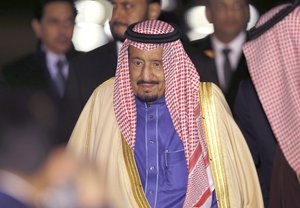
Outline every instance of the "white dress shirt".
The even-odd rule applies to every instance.
[[[58,55],[53,53],[49,51],[46,51],[46,61],[47,67],[49,71],[51,77],[55,82],[57,75],[57,67],[56,65],[58,60],[64,60],[65,62],[62,72],[65,79],[67,80],[67,79],[69,75],[69,67],[68,62],[65,56],[63,55]]]
[[[213,34],[212,39],[212,45],[215,55],[215,60],[217,71],[218,78],[221,89],[225,89],[229,86],[225,86],[225,75],[223,66],[224,64],[224,59],[223,52],[222,52],[224,48],[228,48],[231,50],[229,54],[229,57],[232,70],[235,71],[239,63],[240,58],[242,53],[242,47],[246,40],[246,32],[242,31],[237,37],[227,44],[225,44],[220,41]]]

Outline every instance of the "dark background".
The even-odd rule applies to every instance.
[[[31,28],[31,20],[33,16],[34,5],[40,0],[0,0],[0,69],[3,64],[8,62],[27,53],[34,51],[36,46],[36,40],[33,32]],[[253,0],[249,2],[255,6],[258,10],[260,14],[264,13],[272,7],[280,3],[286,1],[276,0]],[[183,19],[182,16],[185,10],[186,9],[192,6],[202,4],[203,0],[180,0],[178,7],[175,12],[179,19]]]

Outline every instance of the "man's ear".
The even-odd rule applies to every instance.
[[[148,9],[148,19],[151,20],[158,19],[159,16],[161,11],[161,5],[158,3],[150,3]]]
[[[209,8],[205,7],[205,11],[206,17],[209,23],[213,23],[211,11]]]
[[[40,39],[41,37],[41,27],[40,23],[41,24],[37,19],[33,19],[31,23],[32,28],[36,36],[36,37]]]

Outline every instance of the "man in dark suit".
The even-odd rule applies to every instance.
[[[242,46],[246,39],[246,29],[249,18],[249,6],[247,0],[206,0],[206,16],[210,23],[212,23],[214,28],[214,33],[202,39],[196,40],[192,42],[192,45],[196,47],[202,53],[203,57],[200,57],[202,61],[202,66],[199,72],[201,78],[201,72],[207,71],[211,71],[214,75],[213,79],[209,80],[217,84],[222,90],[231,108],[233,107],[233,102],[235,97],[239,82],[243,78],[248,76],[248,73],[245,59],[242,53]]]
[[[71,58],[79,54],[79,52],[75,51],[71,43],[75,20],[77,12],[73,0],[43,0],[37,7],[35,17],[32,21],[32,27],[39,41],[39,46],[36,52],[23,57],[18,60],[3,67],[3,76],[6,83],[10,85],[33,88],[42,90],[46,92],[56,101],[59,111],[63,112],[61,120],[62,122],[62,133],[68,138],[79,113],[71,110],[76,108],[76,103],[75,94],[78,90],[78,85],[76,75],[73,71],[69,69],[69,62]],[[67,107],[70,114],[66,115],[65,107]]]
[[[111,0],[113,7],[112,16],[110,22],[110,27],[114,40],[85,54],[75,59],[71,62],[71,67],[78,75],[80,84],[79,95],[82,107],[90,96],[94,89],[103,82],[111,77],[115,76],[115,72],[117,64],[118,51],[125,39],[124,33],[130,24],[147,19],[157,19],[160,14],[160,0]]]
[[[278,145],[267,118],[258,97],[252,82],[249,77],[248,79],[241,81],[236,98],[234,110],[234,115],[235,119],[243,134],[246,140],[253,158],[254,162],[256,166],[259,178],[264,200],[265,205],[267,206],[269,199],[272,166],[276,150]]]

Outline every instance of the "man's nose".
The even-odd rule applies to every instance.
[[[153,76],[153,71],[150,65],[151,64],[146,64],[143,69],[142,72],[142,76],[143,80],[148,81],[152,80]]]
[[[116,5],[118,6],[115,6],[112,13],[112,17],[111,20],[119,20],[123,18],[124,16],[124,9],[121,8],[123,7]]]
[[[57,25],[59,25],[59,30],[61,34],[63,34],[67,33],[71,30],[72,30],[74,26],[72,25],[68,22],[61,22]]]
[[[227,7],[226,10],[226,14],[228,18],[235,17],[238,12],[240,12],[238,9],[232,6],[233,7]]]

